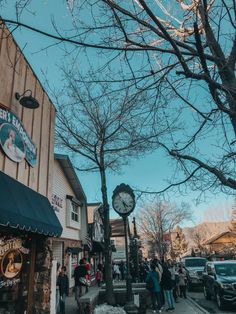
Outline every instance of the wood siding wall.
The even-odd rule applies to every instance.
[[[75,229],[68,227],[67,226],[66,218],[67,214],[67,210],[69,210],[66,206],[66,195],[70,195],[76,198],[76,197],[63,171],[58,161],[56,160],[55,159],[54,166],[53,188],[53,194],[54,194],[60,197],[63,201],[63,208],[60,208],[58,213],[57,211],[56,214],[63,228],[63,231],[61,237],[62,238],[72,239],[77,240],[81,240],[81,228]],[[80,220],[83,214],[83,210],[79,216]],[[80,222],[80,226],[86,226],[81,223]]]
[[[50,100],[33,71],[14,40],[5,27],[0,29],[0,105],[4,106],[18,116],[32,140],[35,144],[37,148],[37,164],[33,169],[25,160],[19,163],[12,162],[1,149],[0,153],[0,170],[17,180],[45,196],[51,199],[52,189],[52,184],[54,152],[55,109]],[[40,107],[34,110],[23,108],[15,98],[15,92],[21,94],[28,89],[32,90],[32,96],[38,100]]]

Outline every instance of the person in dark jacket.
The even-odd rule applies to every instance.
[[[143,261],[142,260],[139,266],[139,274],[140,282],[145,282],[146,280],[147,275],[148,273],[145,268],[144,265]]]
[[[168,306],[169,307],[165,310],[168,312],[173,312],[174,308],[173,290],[173,283],[171,273],[168,268],[167,265],[164,264],[163,266],[163,270],[161,282],[165,294],[165,298],[167,302]]]
[[[65,314],[65,302],[66,296],[70,295],[69,294],[69,282],[68,277],[66,274],[66,268],[67,267],[63,266],[57,280],[57,286],[59,287],[60,299],[60,312],[61,314]]]
[[[152,280],[153,284],[153,286],[150,291],[151,293],[152,305],[153,313],[156,313],[156,310],[158,310],[160,314],[161,312],[161,306],[162,306],[161,302],[161,298],[160,294],[161,290],[160,283],[160,275],[156,270],[156,266],[155,264],[151,264],[151,269],[147,276],[146,281],[147,282],[150,280]]]
[[[121,280],[124,280],[125,278],[125,265],[123,260],[121,260],[121,262],[119,266],[120,271],[121,275]]]
[[[78,306],[79,304],[79,298],[86,293],[86,283],[87,279],[86,278],[88,271],[86,265],[86,261],[85,259],[81,259],[78,266],[76,267],[74,271],[75,287],[75,298],[77,302]]]

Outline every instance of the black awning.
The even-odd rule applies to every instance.
[[[45,197],[10,177],[2,172],[0,172],[0,225],[7,226],[49,236],[60,236],[62,232],[62,227],[48,199]]]
[[[80,247],[69,247],[66,249],[66,253],[69,253],[73,255],[74,253],[74,255],[78,254],[84,250]]]
[[[92,244],[92,252],[100,252],[104,251],[105,245],[104,247],[104,243],[96,241],[93,241]]]

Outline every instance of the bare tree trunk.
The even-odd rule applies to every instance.
[[[106,300],[108,304],[113,305],[115,304],[115,300],[113,288],[112,268],[111,257],[112,252],[111,251],[110,239],[111,233],[109,214],[109,207],[107,194],[106,177],[104,165],[104,162],[101,162],[100,172],[101,180],[101,189],[103,202],[104,212],[103,223],[104,221],[104,232],[105,254],[105,272],[106,294]]]

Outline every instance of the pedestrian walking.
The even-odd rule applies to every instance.
[[[173,296],[176,304],[177,302],[178,304],[179,291],[178,286],[179,288],[179,274],[177,268],[176,270],[176,265],[172,262],[170,262],[169,265],[170,265],[169,269],[171,273],[171,276],[173,284]]]
[[[79,307],[79,298],[86,293],[87,279],[86,277],[87,275],[86,261],[85,259],[81,259],[78,266],[76,267],[74,271],[75,287],[75,298],[77,302],[77,303]]]
[[[68,277],[66,274],[66,268],[67,267],[63,266],[57,280],[57,286],[59,287],[60,299],[60,312],[61,314],[65,314],[65,302],[66,296],[70,295],[69,294],[69,282]]]
[[[166,310],[168,312],[173,312],[174,308],[173,288],[173,282],[171,277],[171,273],[168,268],[167,265],[164,264],[163,266],[163,270],[161,282],[164,291],[165,297],[165,299],[167,303],[168,307]]]
[[[165,299],[164,290],[162,286],[162,282],[161,279],[163,272],[163,268],[162,264],[160,260],[156,258],[154,258],[153,262],[156,266],[156,270],[159,274],[160,275],[161,287],[161,298],[162,308],[164,308],[165,303]]]
[[[114,279],[119,281],[120,280],[120,276],[121,274],[120,269],[118,264],[114,264],[114,269],[113,267],[114,273]]]
[[[85,258],[84,258],[87,271],[86,278],[87,282],[86,280],[86,292],[88,292],[88,289],[91,283],[91,266],[90,261],[87,261],[87,263]]]
[[[155,264],[151,264],[151,270],[148,274],[146,280],[147,284],[149,288],[148,288],[151,294],[152,306],[153,313],[155,313],[158,311],[160,314],[162,305],[161,302],[161,297],[160,292],[161,294],[160,279],[160,275],[156,270],[156,266]]]
[[[187,279],[185,270],[181,267],[179,270],[179,283],[180,291],[180,295],[181,299],[183,297],[186,299],[187,298],[186,293],[187,283]]]

